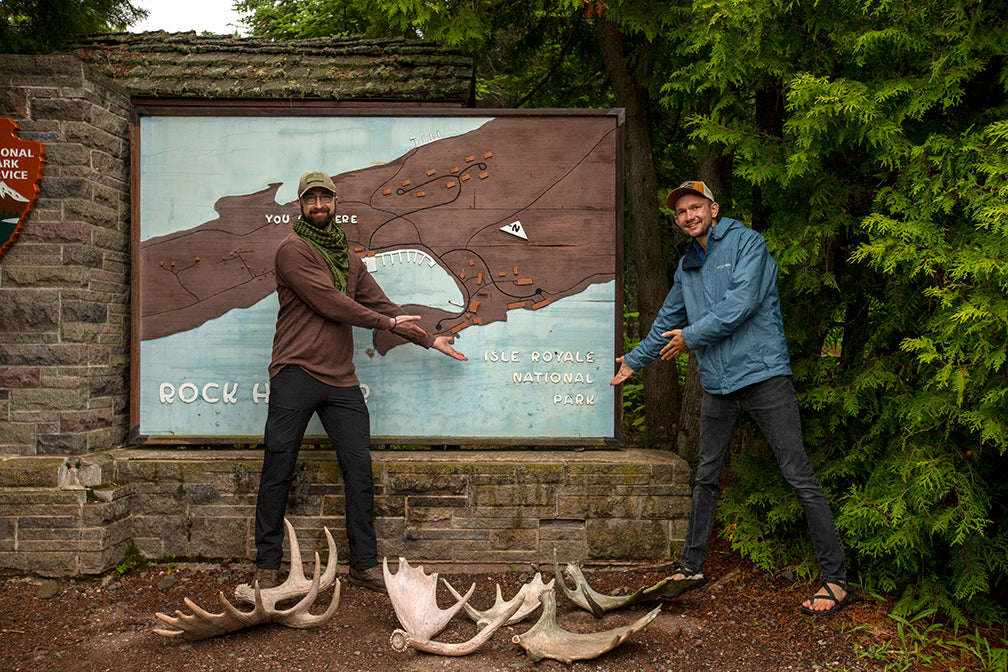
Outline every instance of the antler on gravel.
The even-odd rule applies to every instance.
[[[542,594],[543,611],[538,622],[527,633],[513,636],[512,641],[524,648],[528,656],[536,663],[545,658],[550,658],[569,665],[575,660],[583,660],[595,658],[619,645],[634,633],[644,628],[654,620],[660,611],[659,606],[630,625],[602,632],[586,634],[570,632],[562,629],[556,622],[556,600],[554,591]]]
[[[407,647],[426,652],[448,656],[460,656],[467,655],[478,649],[482,645],[519,610],[522,605],[521,601],[516,601],[507,608],[498,613],[492,621],[486,623],[480,631],[468,641],[459,643],[446,643],[433,641],[429,639],[419,639],[402,630],[396,629],[390,637],[390,642],[393,648],[398,651],[404,651]]]
[[[202,609],[187,597],[183,601],[193,613],[188,615],[177,609],[174,617],[158,612],[155,617],[173,629],[155,628],[154,633],[169,637],[179,637],[188,641],[200,640],[230,633],[256,625],[272,622],[295,628],[308,628],[320,626],[330,620],[339,606],[340,584],[336,579],[331,602],[324,613],[316,615],[309,612],[321,589],[320,558],[316,552],[313,579],[308,584],[303,597],[298,603],[286,610],[275,610],[276,603],[285,599],[301,596],[302,585],[296,577],[273,589],[261,590],[256,581],[253,592],[254,609],[250,612],[242,612],[227,601],[222,590],[217,594],[223,611],[219,613],[212,613]],[[297,543],[292,526],[285,520],[291,541],[291,575],[297,574],[304,580]],[[336,556],[335,545],[327,528],[325,532],[329,540],[330,554],[326,574],[335,576]]]
[[[383,572],[387,591],[397,617],[405,630],[412,638],[419,640],[428,640],[442,630],[474,593],[477,584],[473,583],[467,594],[447,610],[440,609],[436,602],[437,572],[429,576],[423,572],[422,566],[413,569],[403,556],[399,558],[399,569],[395,575],[391,574],[386,556],[383,560]]]
[[[543,584],[542,574],[536,573],[533,580],[524,584],[514,597],[508,601],[504,601],[500,584],[496,584],[496,597],[494,605],[486,611],[477,610],[466,602],[465,607],[466,613],[476,622],[477,627],[481,627],[495,620],[499,614],[510,609],[516,603],[519,607],[507,621],[504,625],[513,625],[525,619],[541,605],[540,596],[544,593],[553,589],[555,581],[551,579],[548,584]],[[463,598],[445,578],[441,580],[457,600]]]
[[[310,590],[312,583],[304,574],[299,543],[292,525],[285,517],[284,521],[290,546],[290,571],[284,582],[276,587],[261,590],[263,604],[268,609],[274,609],[276,604],[290,599],[303,597]],[[320,579],[318,590],[323,591],[333,584],[336,575],[337,563],[337,551],[335,542],[328,528],[324,526],[323,530],[328,543],[328,560],[326,568]],[[235,588],[235,598],[240,601],[253,604],[256,602],[254,586],[242,584]],[[319,562],[319,557],[316,552],[316,570]]]
[[[592,612],[596,617],[600,617],[607,612],[640,602],[655,600],[661,598],[672,598],[681,594],[696,584],[699,580],[685,580],[674,581],[669,577],[649,587],[642,587],[630,595],[620,596],[611,596],[600,594],[591,588],[578,565],[569,562],[564,572],[576,585],[572,590],[561,575],[559,565],[554,563],[555,580],[566,597],[582,608]]]

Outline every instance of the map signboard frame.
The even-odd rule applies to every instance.
[[[179,100],[150,100],[135,104],[132,130],[132,255],[131,442],[137,444],[230,444],[260,441],[268,397],[268,363],[276,311],[272,253],[298,214],[295,186],[302,171],[320,169],[330,172],[338,189],[337,218],[346,231],[352,253],[360,256],[391,299],[422,318],[427,331],[453,336],[470,361],[459,362],[400,340],[388,333],[355,329],[355,366],[370,409],[373,443],[435,445],[619,445],[622,407],[619,391],[609,385],[622,344],[623,110],[510,110],[390,105],[354,107],[317,103],[208,103]],[[309,426],[306,444],[325,441],[318,419]]]

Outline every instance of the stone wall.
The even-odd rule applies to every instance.
[[[39,200],[17,241],[0,260],[0,573],[27,572],[52,576],[105,573],[122,560],[131,541],[147,558],[253,558],[252,529],[261,458],[259,450],[127,449],[130,327],[130,92],[75,56],[0,56],[0,115],[16,121],[21,138],[45,143],[46,159]],[[552,562],[555,549],[559,561],[605,564],[659,560],[681,549],[689,506],[688,466],[673,453],[649,451],[378,451],[373,452],[379,552],[431,565],[459,563],[469,566]],[[324,549],[322,526],[333,531],[343,563],[347,557],[341,477],[331,450],[304,450],[287,511],[306,552]]]
[[[394,559],[401,556],[429,567],[461,565],[467,568],[553,562],[591,564],[635,563],[661,560],[681,550],[689,508],[688,466],[673,453],[641,450],[567,452],[547,451],[436,451],[406,452],[380,450],[372,452],[376,487],[375,520],[379,553]],[[0,570],[52,575],[102,574],[123,559],[130,540],[146,558],[254,559],[253,522],[261,454],[258,450],[180,451],[118,448],[86,456],[69,466],[58,458],[13,458],[0,465],[6,484],[0,491]],[[347,559],[342,481],[332,450],[304,450],[301,455],[287,514],[298,535],[304,559],[326,549],[322,527],[328,527],[336,540],[340,565]]]
[[[19,138],[42,142],[47,149],[39,200],[19,237],[0,262],[0,455],[77,455],[121,445],[126,436],[128,416],[129,318],[129,94],[73,56],[44,56],[0,55],[0,115],[14,120],[20,127]]]

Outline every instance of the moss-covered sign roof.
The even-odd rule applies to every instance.
[[[136,34],[120,33],[93,35],[68,45],[67,49],[129,90],[134,96],[218,98],[313,98],[347,100],[470,103],[474,67],[470,57],[426,41],[397,39],[327,38],[275,41],[265,39],[157,31]]]

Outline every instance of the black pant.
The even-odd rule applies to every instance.
[[[356,569],[367,569],[377,564],[377,548],[373,522],[374,491],[370,451],[370,432],[368,411],[360,387],[331,387],[317,380],[296,366],[286,366],[271,379],[268,415],[264,435],[265,451],[256,509],[255,538],[257,550],[256,566],[265,569],[278,569],[282,559],[283,523],[299,450],[308,424],[313,414],[317,413],[329,437],[333,441],[344,482],[346,525],[350,553],[349,564]]]

